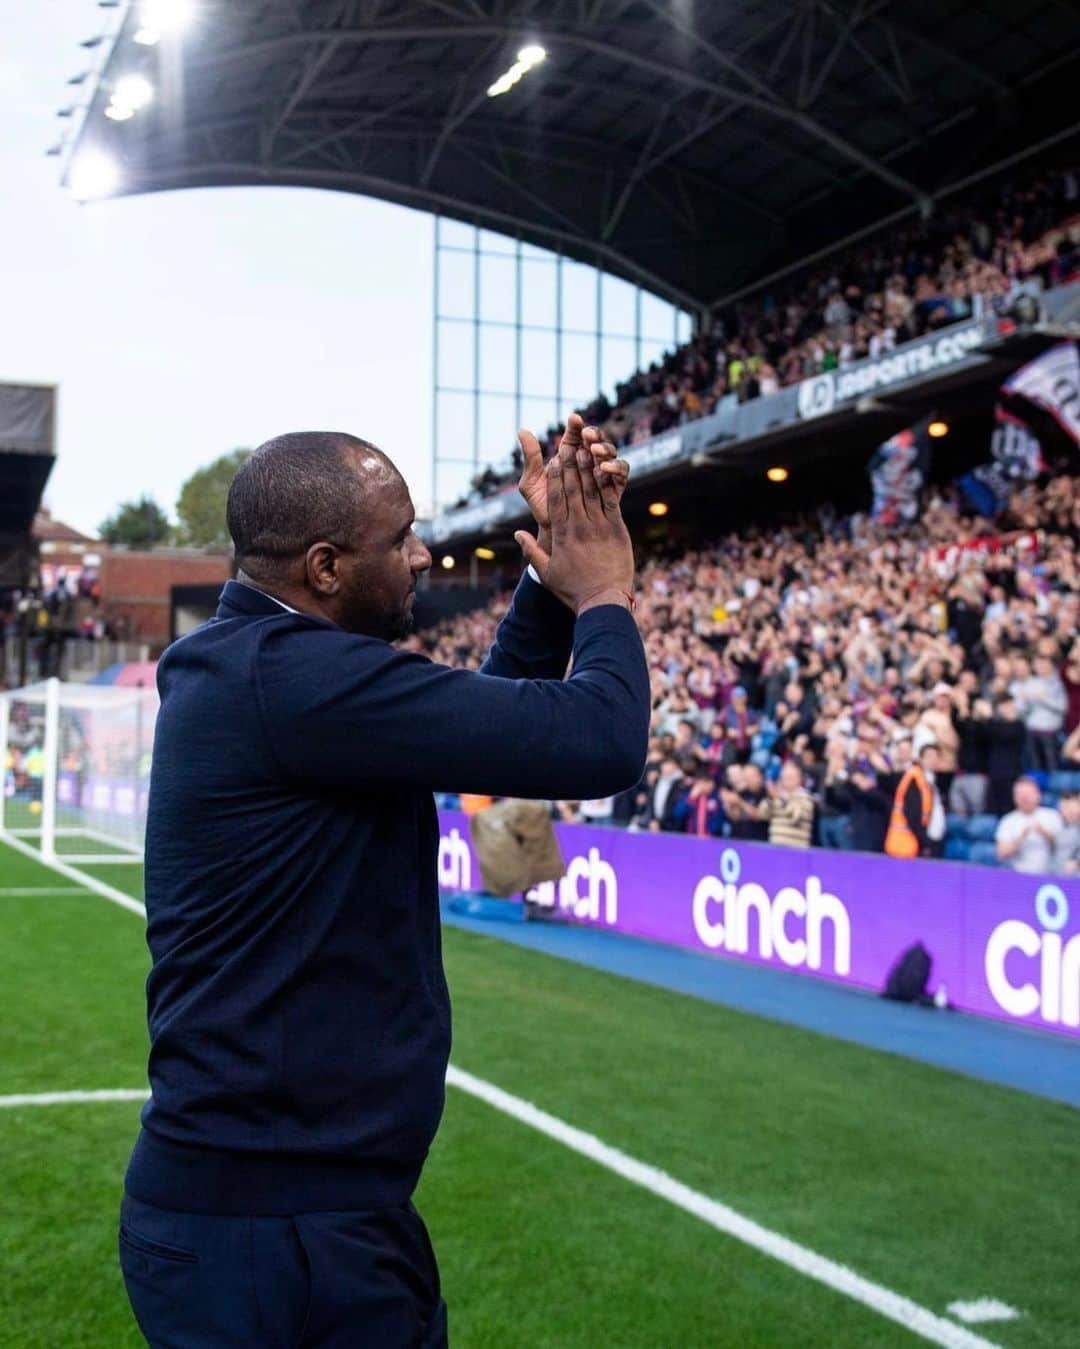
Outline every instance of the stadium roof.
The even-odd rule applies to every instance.
[[[1078,129],[1074,93],[1080,70],[1080,10],[1074,0],[963,0],[947,5],[919,0],[520,0],[196,0],[189,30],[150,48],[134,42],[144,0],[135,0],[121,24],[74,148],[105,147],[122,161],[120,192],[238,184],[302,185],[362,193],[482,224],[606,267],[689,306],[707,304],[853,230],[925,208],[940,195],[1037,146],[1060,141]],[[155,102],[121,123],[104,117],[115,81],[138,70],[157,86]],[[548,56],[503,97],[486,91],[526,44],[542,44]]]

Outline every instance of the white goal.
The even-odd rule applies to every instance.
[[[72,865],[137,863],[142,862],[151,751],[158,700],[155,687],[125,687],[72,683],[51,679],[0,694],[0,748],[3,758],[3,790],[0,796],[0,837],[16,838],[41,851],[42,861]]]

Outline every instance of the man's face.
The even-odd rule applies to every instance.
[[[786,793],[791,794],[801,786],[801,771],[797,764],[790,761],[785,763],[781,771],[779,780],[781,789]]]
[[[340,584],[335,621],[348,631],[394,641],[406,635],[412,627],[417,578],[431,567],[431,554],[412,529],[415,513],[405,481],[387,461],[362,468],[369,505],[354,527],[350,551],[339,553]]]
[[[1017,809],[1024,814],[1029,814],[1035,811],[1039,805],[1040,799],[1040,793],[1036,783],[1025,779],[1016,783],[1014,787],[1014,802]]]

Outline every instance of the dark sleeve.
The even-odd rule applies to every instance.
[[[526,570],[517,586],[509,610],[499,625],[493,644],[479,672],[505,678],[562,679],[566,673],[574,637],[574,615],[564,604],[528,575]]]
[[[927,831],[922,820],[922,796],[916,783],[913,779],[908,786],[903,799],[903,811],[907,822],[919,845],[920,854],[928,842]]]
[[[266,624],[255,660],[254,675],[267,735],[285,774],[298,780],[323,786],[371,789],[400,786],[535,798],[588,799],[616,794],[640,779],[646,754],[650,696],[642,641],[629,611],[607,604],[587,611],[574,625],[574,674],[568,679],[512,679],[440,666],[422,656],[328,626]]]

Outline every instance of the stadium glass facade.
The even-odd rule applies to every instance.
[[[612,398],[616,384],[691,336],[692,316],[656,295],[604,271],[498,233],[437,216],[434,228],[433,474],[431,495],[437,510],[468,496],[472,480],[488,463],[500,469],[507,467],[518,427],[525,425],[540,436],[571,408],[587,405],[600,390]]]

